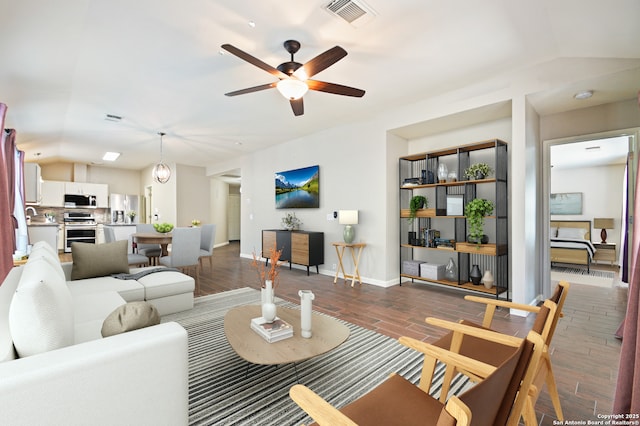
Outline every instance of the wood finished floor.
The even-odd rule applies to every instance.
[[[550,350],[565,420],[596,420],[597,414],[607,414],[611,412],[618,367],[621,342],[613,336],[624,316],[628,290],[619,287],[609,288],[572,284],[564,309],[564,316],[559,322]],[[459,291],[415,284],[384,288],[368,285],[351,287],[340,279],[335,286],[332,277],[311,273],[308,277],[305,270],[282,268],[276,296],[299,304],[298,289],[311,289],[315,295],[313,309],[394,338],[404,335],[430,342],[442,335],[442,331],[426,324],[423,319],[430,316],[456,321],[463,318],[481,322],[482,308],[463,299],[464,294]],[[206,262],[199,275],[199,295],[212,294],[243,287],[259,288],[258,276],[249,259],[240,258],[238,242],[214,249],[213,271]],[[532,319],[513,316],[502,310],[494,324],[497,331],[524,337],[532,325]],[[544,389],[536,405],[537,417],[541,425],[552,425],[555,414],[547,393]]]

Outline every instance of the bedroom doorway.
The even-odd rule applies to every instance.
[[[628,199],[633,201],[636,168],[626,169],[626,163],[630,153],[637,152],[638,128],[618,131],[554,140],[544,141],[543,152],[543,211],[541,227],[546,235],[543,241],[550,241],[551,233],[549,221],[588,221],[591,225],[591,241],[597,245],[601,244],[600,229],[593,229],[594,219],[599,218],[613,219],[613,229],[608,229],[607,244],[606,248],[615,250],[615,256],[608,252],[608,257],[615,257],[614,264],[624,267],[623,257],[631,235],[626,226],[625,212]],[[570,194],[581,199],[579,210],[557,211],[551,212],[551,196]],[[545,267],[543,289],[545,296],[551,293],[551,267]],[[551,265],[551,254],[550,243],[545,243],[542,248],[542,258],[545,265]],[[627,181],[633,184],[626,185]]]

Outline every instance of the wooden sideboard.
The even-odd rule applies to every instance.
[[[277,250],[283,250],[280,259],[289,262],[290,270],[292,264],[297,264],[306,266],[308,275],[310,266],[315,266],[317,274],[319,271],[318,265],[324,264],[324,233],[320,232],[300,231],[274,230],[262,230],[262,257],[269,259],[269,250],[275,242]]]

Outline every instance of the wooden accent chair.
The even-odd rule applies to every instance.
[[[525,340],[474,327],[467,327],[466,332],[477,337],[501,343],[514,349],[509,357],[498,367],[489,365],[408,337],[401,337],[398,342],[425,354],[420,382],[417,386],[396,374],[392,374],[388,379],[368,393],[339,410],[334,407],[304,385],[294,385],[290,390],[291,398],[320,425],[426,425],[442,426],[477,425],[517,425],[526,396],[520,389],[528,389],[534,377],[544,346],[541,336],[531,331]],[[430,396],[429,393],[437,361],[457,366],[487,378],[458,396],[452,396],[445,404]]]
[[[559,319],[562,315],[562,310],[570,286],[568,282],[560,281],[552,296],[544,302],[543,306],[533,306],[505,301],[474,296],[465,296],[465,300],[486,304],[485,312],[482,324],[477,324],[470,321],[462,320],[459,324],[487,329],[491,329],[492,321],[497,307],[518,309],[537,314],[532,330],[540,334],[545,342],[545,347],[541,361],[533,383],[528,392],[528,396],[522,414],[525,425],[537,425],[535,410],[535,404],[545,382],[558,419],[564,420],[559,397],[548,350]],[[460,335],[456,335],[455,327],[450,322],[427,317],[427,323],[449,329],[449,333],[434,343],[434,346],[445,348],[464,355],[496,366],[509,354],[510,350],[492,342],[476,341],[472,338],[464,340]],[[460,372],[467,375],[473,380],[478,381],[484,379],[454,368],[448,368],[445,374],[442,392],[445,396],[455,375]],[[548,314],[541,313],[544,306],[550,310]]]

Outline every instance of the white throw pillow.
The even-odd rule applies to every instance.
[[[15,348],[20,358],[68,346],[74,344],[74,325],[72,299],[66,284],[54,267],[44,256],[32,260],[25,266],[17,289],[12,300],[9,312],[9,325]]]
[[[558,227],[558,232],[557,237],[559,238],[582,239],[584,239],[586,232],[584,229],[580,228],[570,228],[560,227],[559,229]]]

